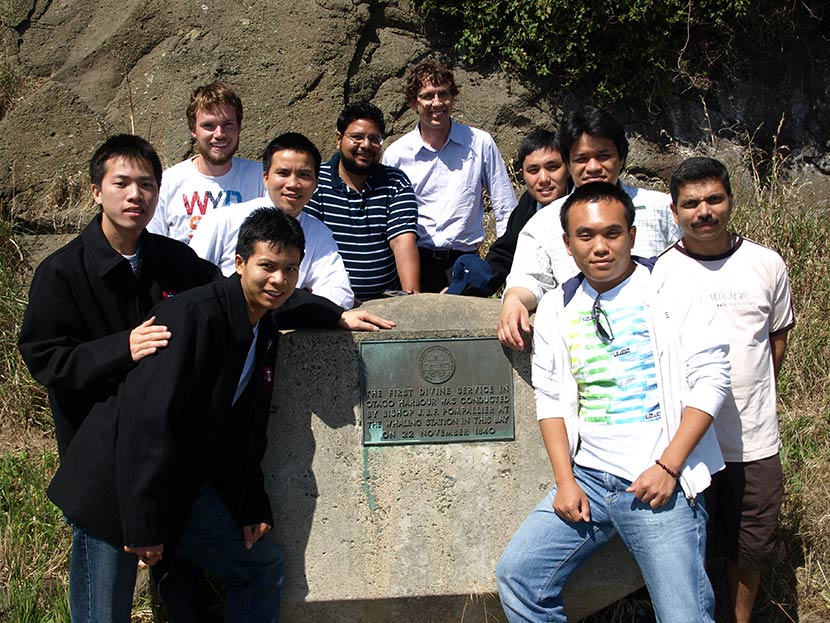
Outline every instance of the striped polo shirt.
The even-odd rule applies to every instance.
[[[346,185],[338,173],[340,157],[339,152],[329,161],[322,164],[316,192],[304,210],[325,223],[331,230],[347,270],[355,296],[364,300],[380,295],[386,290],[398,288],[399,284],[395,260],[389,241],[402,234],[417,231],[417,203],[410,181],[400,169],[378,164],[365,182],[363,192],[358,192]]]

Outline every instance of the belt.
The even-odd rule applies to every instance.
[[[420,254],[425,255],[430,258],[436,260],[446,260],[455,259],[468,252],[452,249],[432,249],[421,247],[418,248]]]

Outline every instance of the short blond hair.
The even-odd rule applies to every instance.
[[[240,98],[231,85],[223,82],[216,82],[198,87],[193,91],[186,111],[189,127],[192,133],[196,128],[196,115],[198,111],[210,111],[224,104],[230,105],[237,112],[237,123],[241,126],[243,115],[243,106]]]

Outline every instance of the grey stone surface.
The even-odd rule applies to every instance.
[[[396,329],[375,333],[351,333],[344,331],[293,331],[281,336],[275,380],[274,404],[264,469],[275,515],[273,537],[282,544],[286,561],[285,620],[394,621],[502,621],[503,617],[497,600],[494,571],[500,553],[520,523],[552,485],[552,473],[538,431],[529,374],[529,353],[504,352],[512,363],[516,422],[515,441],[364,447],[360,422],[358,352],[362,340],[495,336],[499,301],[426,294],[366,303],[371,311],[397,322]],[[568,611],[574,620],[611,603],[642,584],[635,565],[618,541],[586,565],[569,588]]]

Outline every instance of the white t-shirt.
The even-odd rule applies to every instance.
[[[234,157],[230,171],[225,175],[214,177],[205,175],[199,172],[192,157],[173,166],[163,172],[158,204],[153,218],[147,227],[148,231],[179,240],[187,244],[198,226],[201,218],[217,208],[261,197],[265,194],[263,178],[262,164],[255,161]]]
[[[306,239],[305,253],[300,268],[297,288],[304,288],[335,303],[346,310],[354,306],[354,296],[346,269],[330,230],[320,220],[302,211],[298,219]],[[225,277],[235,272],[236,245],[240,227],[245,219],[257,208],[274,207],[268,196],[208,212],[202,220],[190,243],[191,248],[201,257],[218,265]]]
[[[726,462],[747,462],[769,457],[777,453],[781,446],[776,405],[776,385],[769,337],[789,330],[795,323],[789,280],[783,259],[773,250],[738,236],[732,250],[720,256],[704,257],[690,254],[679,241],[659,257],[654,272],[666,274],[666,291],[670,294],[670,287],[687,288],[694,282],[707,293],[716,308],[730,345],[729,358],[731,366],[732,395],[727,399],[713,425]]]
[[[659,399],[656,367],[647,314],[643,302],[643,289],[649,277],[647,269],[639,266],[632,275],[620,285],[600,295],[599,321],[614,334],[610,344],[604,344],[598,336],[592,316],[592,309],[598,293],[584,280],[563,312],[564,336],[569,355],[571,371],[577,383],[579,400],[579,428],[580,446],[574,458],[575,463],[584,467],[605,471],[632,481],[653,464],[666,446]]]

